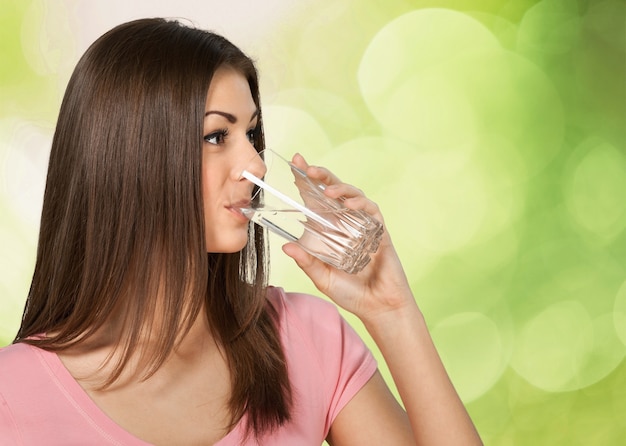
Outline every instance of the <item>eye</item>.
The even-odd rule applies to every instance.
[[[210,144],[215,145],[223,144],[225,140],[228,135],[228,130],[226,129],[221,129],[219,130],[204,136],[204,141]]]
[[[247,138],[250,143],[254,145],[255,143],[260,130],[259,126],[254,128],[249,130],[248,131],[246,134]]]

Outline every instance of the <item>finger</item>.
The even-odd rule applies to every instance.
[[[296,263],[313,282],[320,291],[326,292],[327,288],[329,272],[330,267],[318,259],[304,251],[301,247],[294,243],[288,243],[282,246],[283,252],[290,257],[295,260]]]
[[[343,183],[329,185],[325,190],[326,195],[332,198],[340,198],[338,197],[349,198],[362,196],[366,196],[365,195],[362,190],[356,187],[349,184]]]
[[[292,158],[292,162],[295,166],[304,171],[306,171],[309,166],[305,159],[300,153],[296,153]]]
[[[322,182],[327,185],[342,184],[341,180],[334,174],[326,168],[317,166],[309,166],[306,170],[306,174],[311,178]]]
[[[377,204],[367,198],[362,190],[349,184],[341,182],[341,180],[329,170],[323,167],[309,165],[301,154],[297,153],[292,157],[292,163],[297,167],[305,171],[308,176],[326,184],[327,186],[324,192],[328,197],[336,199],[341,198],[347,208],[363,210],[369,214],[375,216],[381,223],[383,219]]]
[[[347,198],[342,202],[346,207],[350,209],[361,210],[374,217],[381,222],[383,221],[382,214],[379,207],[376,203],[364,196],[357,196],[355,197]]]
[[[338,177],[331,172],[327,169],[323,167],[315,166],[311,166],[307,163],[305,159],[300,153],[296,153],[292,158],[292,163],[297,167],[302,170],[311,178],[322,182],[327,185],[334,184],[340,184],[341,182]]]
[[[341,199],[344,205],[349,208],[352,209],[362,210],[371,215],[375,216],[378,220],[382,222],[382,217],[379,206],[364,195],[363,191],[349,184],[341,183],[342,184],[328,186],[325,191],[325,194],[329,197],[335,199]]]

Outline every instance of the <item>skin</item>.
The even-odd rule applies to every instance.
[[[338,305],[359,317],[384,356],[407,412],[399,407],[379,373],[374,376],[341,411],[333,423],[327,440],[332,446],[389,444],[398,445],[481,445],[481,441],[470,418],[450,381],[432,341],[422,314],[418,307],[401,264],[386,228],[379,248],[366,268],[358,274],[352,275],[328,266],[304,251],[297,244],[287,243],[282,250],[295,260],[320,291],[328,296]],[[325,194],[333,198],[344,197],[346,207],[365,211],[384,224],[384,219],[377,205],[366,197],[361,190],[342,182],[326,168],[309,166],[301,155],[295,155],[292,161],[310,176],[327,184]]]
[[[246,169],[258,177],[262,177],[266,170],[265,165],[251,142],[257,127],[257,108],[254,102],[246,79],[230,68],[221,68],[216,71],[208,91],[204,124],[204,141],[202,167],[202,185],[205,214],[206,246],[208,252],[236,252],[242,249],[247,242],[247,234],[248,220],[236,209],[250,202],[253,184],[241,177],[241,172]]]
[[[439,358],[389,235],[386,229],[380,246],[363,272],[353,275],[335,269],[310,256],[294,243],[286,244],[282,250],[292,257],[319,289],[337,304],[360,318],[385,357],[407,411],[403,410],[393,396],[380,374],[376,373],[339,414],[333,423],[327,441],[334,446],[395,444],[470,445],[482,443]],[[258,160],[245,137],[255,125],[255,108],[245,79],[234,71],[218,70],[209,91],[206,110],[226,110],[237,118],[228,120],[232,127],[228,127],[230,139],[224,138],[223,146],[210,139],[204,153],[203,184],[207,227],[219,226],[219,236],[233,243],[217,242],[216,234],[207,234],[207,250],[239,248],[239,242],[245,242],[238,230],[226,238],[223,228],[215,223],[228,221],[219,210],[213,212],[215,201],[230,203],[223,207],[228,210],[232,202],[225,199],[233,188],[244,189],[251,186],[239,177],[242,161],[248,170],[253,165],[263,172],[263,166],[251,164],[249,159]],[[301,155],[295,155],[292,161],[310,176],[328,185],[324,193],[333,198],[344,197],[346,207],[363,210],[384,223],[383,217],[377,205],[366,197],[361,190],[342,182],[327,169],[309,166]],[[219,113],[208,115],[210,129],[214,124],[213,118],[224,119]]]
[[[379,248],[366,268],[358,274],[351,275],[330,267],[309,255],[297,245],[289,243],[282,248],[311,279],[317,288],[337,304],[360,318],[383,354],[406,409],[400,407],[378,371],[339,413],[330,430],[327,440],[333,446],[360,445],[481,445],[481,441],[438,356],[388,233],[385,231]],[[133,364],[141,364],[140,352],[117,383],[105,391],[98,390],[98,384],[111,371],[105,360],[114,350],[115,319],[108,321],[99,333],[72,350],[63,352],[59,356],[70,372],[100,408],[122,427],[139,438],[157,445],[188,445],[213,444],[226,434],[230,378],[224,356],[214,341],[204,318],[200,317],[174,353],[153,376],[143,381],[134,371]],[[256,108],[246,80],[234,70],[222,68],[215,73],[207,95],[202,171],[202,183],[206,229],[206,247],[208,252],[237,252],[247,243],[247,221],[235,208],[251,200],[252,184],[239,175],[244,168],[261,177],[266,169],[251,143],[252,133],[256,127]],[[296,154],[292,161],[309,175],[327,184],[325,192],[330,198],[344,197],[346,207],[363,210],[384,223],[380,209],[358,189],[342,182],[326,168],[309,166],[302,156]],[[142,349],[151,348],[148,339]]]
[[[97,333],[77,346],[59,353],[59,357],[71,374],[99,408],[121,427],[135,436],[157,446],[198,445],[213,444],[228,433],[229,414],[228,407],[231,385],[228,367],[223,353],[212,337],[205,318],[201,315],[169,359],[147,380],[142,379],[142,352],[154,349],[148,336],[141,340],[140,347],[118,381],[111,387],[103,391],[100,385],[112,371],[117,355],[115,350],[119,320],[114,314]],[[215,74],[208,91],[205,111],[202,171],[202,184],[206,229],[206,248],[208,252],[235,252],[241,250],[247,242],[249,221],[234,208],[250,200],[253,186],[249,181],[241,178],[240,173],[244,168],[261,177],[266,169],[251,142],[257,122],[255,105],[245,78],[230,69],[220,69]],[[113,355],[111,361],[106,361],[109,355]]]

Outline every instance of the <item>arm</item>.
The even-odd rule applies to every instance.
[[[328,440],[333,446],[359,444],[482,445],[480,439],[443,366],[431,339],[422,316],[415,305],[415,310],[390,314],[376,322],[366,322],[366,327],[383,354],[408,414],[398,412],[388,400],[393,397],[379,374],[374,376],[336,418]],[[407,434],[407,423],[403,420],[407,414],[410,427]]]
[[[350,275],[330,267],[309,255],[293,243],[285,245],[283,250],[293,258],[319,289],[339,305],[359,317],[383,354],[406,410],[402,411],[379,374],[375,375],[340,413],[334,421],[328,440],[332,445],[371,444],[482,445],[481,441],[468,414],[449,379],[432,341],[422,314],[417,305],[388,233],[385,231],[379,248],[366,268],[358,274]],[[307,170],[307,174],[329,185],[325,193],[332,197],[344,196],[346,207],[364,210],[379,220],[384,221],[377,206],[354,187],[342,183],[326,169],[309,167],[301,157],[295,156],[294,163]]]

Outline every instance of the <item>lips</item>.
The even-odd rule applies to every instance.
[[[249,221],[249,218],[242,212],[242,208],[249,208],[251,204],[250,199],[243,199],[238,201],[230,203],[225,207],[243,221]]]
[[[234,202],[227,206],[229,208],[233,208],[238,209],[243,208],[250,207],[251,201],[250,199],[244,199]]]

